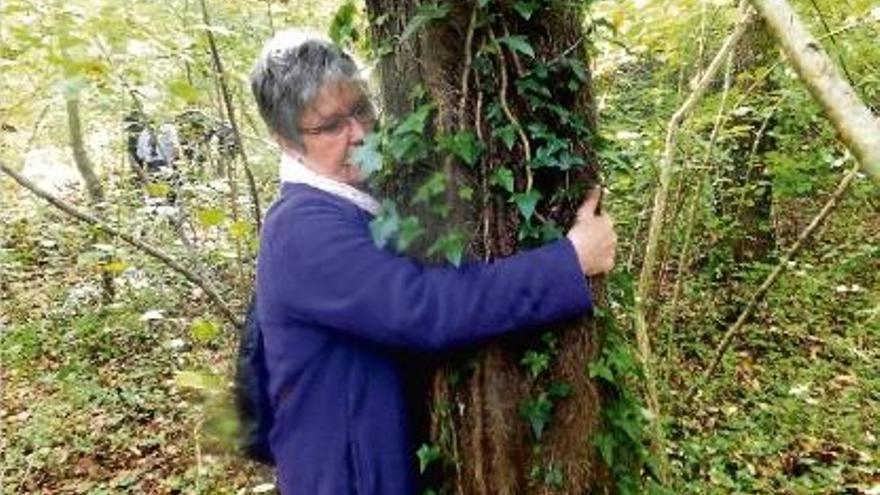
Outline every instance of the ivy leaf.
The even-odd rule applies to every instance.
[[[603,460],[607,466],[614,466],[614,451],[617,443],[611,434],[605,433],[600,433],[594,438],[593,443],[598,449]]]
[[[398,136],[408,133],[417,134],[421,136],[424,132],[427,121],[430,114],[434,108],[434,104],[425,104],[420,106],[406,117],[394,130],[393,135]]]
[[[532,58],[534,58],[535,54],[533,48],[524,35],[512,35],[503,37],[497,39],[497,42],[505,45],[512,50],[523,54]]]
[[[538,202],[542,196],[538,190],[534,189],[527,192],[513,194],[511,199],[517,206],[524,219],[528,220],[533,216]]]
[[[513,7],[525,20],[529,20],[532,16],[532,15],[538,7],[537,3],[533,1],[520,0],[515,3]]]
[[[598,377],[610,383],[615,383],[614,375],[607,363],[603,360],[598,360],[588,364],[588,374],[590,378],[594,378]]]
[[[424,4],[419,7],[414,15],[410,20],[400,36],[400,42],[405,41],[419,30],[432,21],[444,18],[450,12],[451,8],[448,4],[444,3],[441,4],[436,3],[432,4]]]
[[[527,367],[532,378],[536,378],[549,368],[550,362],[550,356],[546,353],[540,353],[532,350],[528,350],[521,361],[521,364]]]
[[[447,260],[453,265],[457,267],[461,265],[465,243],[465,237],[461,232],[453,231],[439,238],[428,250],[428,256],[432,256],[438,252],[442,252]]]
[[[424,229],[416,216],[408,216],[399,222],[399,227],[395,245],[399,252],[403,252],[417,239],[424,233]]]
[[[420,474],[424,473],[428,466],[433,462],[439,460],[441,456],[441,452],[438,446],[426,443],[421,445],[417,452],[417,456],[419,460],[419,466]]]
[[[494,170],[490,178],[490,184],[501,187],[509,193],[514,193],[514,177],[512,171],[505,167],[501,167]]]
[[[546,426],[550,420],[553,408],[553,405],[546,393],[541,393],[535,398],[528,400],[522,407],[521,414],[529,423],[536,440],[540,440]]]
[[[443,193],[446,189],[446,175],[442,172],[435,172],[419,187],[412,201],[414,204],[421,203],[429,203],[431,199]]]
[[[355,148],[351,158],[355,165],[357,165],[366,176],[368,176],[379,170],[382,165],[382,156],[379,150],[382,138],[380,134],[375,132],[369,134],[364,138],[363,143]]]
[[[499,138],[504,144],[508,150],[512,150],[516,137],[516,128],[511,124],[496,128],[493,131],[493,137]]]
[[[459,198],[465,201],[470,201],[473,199],[474,189],[471,187],[466,186],[459,188],[458,193]]]
[[[396,135],[389,139],[387,150],[396,161],[406,163],[412,163],[418,160],[427,153],[427,147],[421,135],[411,134]]]
[[[398,213],[396,204],[390,200],[383,200],[379,213],[369,224],[370,231],[374,242],[380,249],[385,247],[398,231],[400,227],[400,218]]]
[[[473,132],[464,131],[451,135],[446,135],[438,137],[438,148],[452,153],[459,157],[466,163],[471,166],[475,165],[483,149],[483,145],[479,141]]]

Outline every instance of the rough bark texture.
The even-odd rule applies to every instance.
[[[559,342],[550,372],[534,381],[520,363],[525,350],[542,346],[539,334],[507,339],[477,351],[451,357],[426,385],[431,441],[441,446],[452,459],[436,474],[450,494],[604,493],[610,491],[609,478],[591,442],[591,434],[601,427],[602,392],[586,373],[586,365],[598,352],[601,332],[594,322],[585,320],[552,329]],[[490,137],[485,108],[504,91],[512,113],[522,120],[535,120],[531,110],[521,99],[514,84],[527,61],[506,50],[492,58],[496,77],[481,76],[468,64],[480,46],[507,35],[526,34],[539,60],[549,61],[564,55],[584,59],[580,14],[560,2],[536,12],[528,23],[505,2],[490,2],[493,17],[475,16],[473,2],[447,2],[453,9],[443,20],[433,22],[403,43],[394,43],[395,51],[383,58],[379,66],[384,110],[392,117],[404,115],[413,109],[408,97],[413,87],[422,83],[437,106],[432,133],[472,129],[488,148],[477,166],[467,167],[441,156],[431,170],[444,169],[453,192],[456,184],[468,184],[478,191],[471,202],[454,195],[450,220],[473,234],[468,249],[469,257],[487,259],[509,255],[522,248],[517,241],[520,218],[515,205],[488,188],[488,170],[502,164],[514,164],[518,192],[526,189],[525,171],[522,166],[528,153],[520,140],[511,152]],[[418,8],[417,0],[366,0],[375,40],[396,39]],[[590,143],[581,140],[573,151],[586,158],[589,165],[577,171],[534,170],[533,185],[547,197],[576,183],[586,187],[597,182],[597,171]],[[524,403],[554,382],[562,381],[572,386],[572,394],[556,402],[553,417],[539,443],[535,442],[529,424],[520,412]],[[581,114],[592,128],[596,126],[589,81],[573,94],[558,93],[560,104]],[[406,198],[428,171],[412,170],[400,172],[386,194]],[[564,227],[572,220],[580,198],[577,194],[565,204],[538,210],[538,214]],[[551,466],[563,473],[563,487],[554,489],[530,474],[534,468],[546,469]],[[593,292],[601,299],[601,284],[596,281]],[[552,127],[563,124],[547,119],[543,122]],[[383,15],[383,23],[374,22]]]

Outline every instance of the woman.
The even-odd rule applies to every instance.
[[[427,266],[375,245],[368,226],[379,204],[360,188],[365,176],[352,161],[352,152],[374,125],[373,109],[353,59],[326,41],[286,31],[268,42],[252,73],[252,88],[263,118],[282,149],[280,196],[267,215],[262,235],[257,277],[258,315],[263,333],[275,417],[269,441],[277,464],[280,489],[283,494],[338,495],[346,494],[405,495],[415,493],[415,454],[411,444],[399,353],[406,350],[437,351],[476,342],[498,335],[584,314],[592,307],[585,277],[612,269],[616,240],[608,217],[595,215],[596,195],[586,201],[566,238],[541,248],[489,264],[475,263],[460,268]]]

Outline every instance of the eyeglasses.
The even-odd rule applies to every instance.
[[[300,131],[304,134],[338,136],[347,128],[352,119],[365,126],[372,125],[376,118],[375,112],[372,103],[367,99],[363,99],[356,104],[348,113],[332,117],[322,124],[312,127],[300,127]]]

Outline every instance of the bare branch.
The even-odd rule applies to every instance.
[[[237,124],[233,103],[227,83],[227,78],[211,27],[211,23],[207,7],[206,0],[200,0],[203,21],[206,26],[205,32],[208,40],[215,71],[217,75],[228,120],[233,131],[244,168],[253,204],[253,214],[257,234],[261,229],[261,211],[259,197],[254,176],[251,170],[245,150],[243,140]],[[236,180],[233,175],[232,181]]]
[[[664,154],[659,167],[659,183],[655,193],[653,209],[644,259],[640,274],[635,303],[635,331],[639,353],[645,373],[648,396],[648,406],[655,414],[659,414],[659,401],[652,366],[653,361],[650,340],[647,328],[647,314],[649,302],[653,299],[654,275],[658,259],[658,247],[662,231],[670,185],[674,170],[674,161],[678,131],[705,92],[732,50],[744,33],[752,15],[745,13],[721,47],[694,90],[669,121]]]
[[[748,304],[736,321],[725,333],[715,351],[710,365],[704,372],[700,381],[689,390],[684,403],[690,402],[698,391],[708,380],[716,370],[723,356],[736,336],[754,312],[757,306],[778,278],[786,269],[793,258],[800,250],[806,242],[829,215],[860,170],[859,164],[857,162],[840,183],[835,191],[821,210],[799,236],[795,244],[791,246],[779,263],[753,295]]]
[[[35,195],[51,204],[62,211],[105,232],[154,257],[204,291],[230,323],[239,327],[242,323],[236,315],[225,302],[210,282],[182,266],[164,252],[114,228],[102,220],[76,208],[37,186],[26,178],[9,168],[4,163],[0,162],[0,171],[8,175],[20,185]]]
[[[812,36],[786,0],[748,0],[767,23],[769,29],[777,39],[794,68],[816,101],[821,105],[845,146],[850,150],[862,167],[875,181],[880,182],[880,121],[860,100],[852,88],[844,79],[817,39]]]

